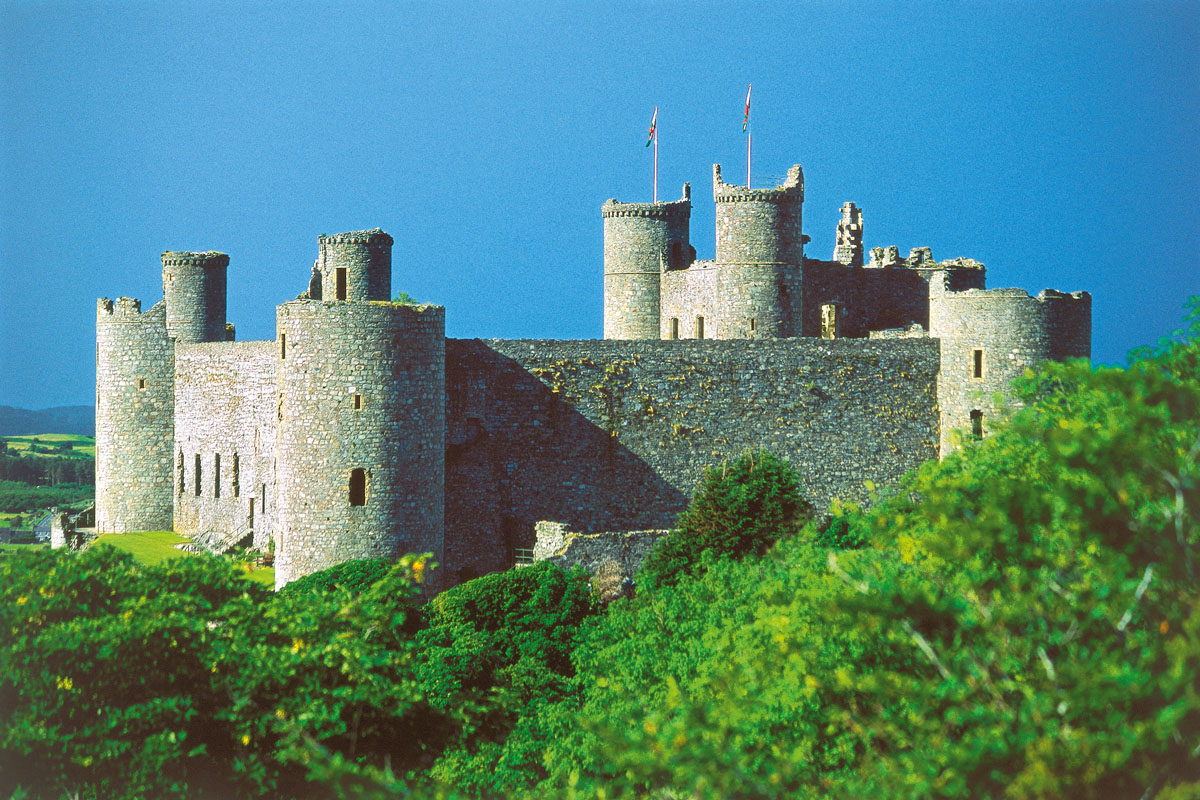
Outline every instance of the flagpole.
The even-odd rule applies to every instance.
[[[657,194],[658,150],[658,133],[656,127],[654,138],[654,150],[653,183],[653,202],[657,204]]]
[[[751,188],[751,127],[748,121],[747,130],[747,189]]]
[[[752,84],[748,84],[748,88],[745,105],[745,113],[743,127],[743,131],[747,133],[747,189],[751,188],[751,121],[750,117],[751,111],[750,107]]]

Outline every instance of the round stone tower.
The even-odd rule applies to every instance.
[[[756,338],[800,336],[802,303],[802,273],[804,254],[804,238],[802,233],[803,175],[800,165],[791,166],[783,184],[773,188],[752,188],[724,183],[720,165],[713,165],[713,193],[716,206],[716,263],[720,271],[718,292],[722,300],[719,325],[727,329],[753,328]]]
[[[165,303],[159,303],[142,315],[137,299],[123,297],[112,300],[100,298],[97,308],[95,454],[96,464],[96,528],[99,533],[170,530],[173,524],[172,449],[174,434],[174,346],[167,334]]]
[[[689,232],[691,204],[689,185],[685,183],[681,200],[657,203],[623,203],[610,199],[602,207],[604,227],[604,339],[658,339],[660,335],[660,291],[661,273],[666,270],[687,268],[692,260]]]
[[[431,306],[415,307],[382,302],[352,302],[296,300],[277,307],[278,370],[277,483],[277,586],[344,561],[369,557],[394,558],[409,552],[433,552],[440,562],[443,548],[445,433],[445,357],[444,308]]]
[[[226,296],[228,255],[217,252],[181,252],[167,251],[162,254],[163,282],[168,336],[176,341],[187,343],[224,341],[226,337]]]
[[[319,255],[317,266],[321,279],[321,296],[324,301],[391,301],[391,250],[394,240],[390,235],[377,229],[319,236]]]
[[[952,450],[956,437],[982,438],[998,414],[1013,407],[1010,389],[1012,380],[1042,361],[1091,356],[1091,296],[1086,291],[1067,294],[1047,289],[1034,298],[1022,289],[969,289],[962,291],[947,290],[947,276],[935,274],[930,278],[929,325],[930,336],[941,340],[941,363],[938,381],[938,399],[941,416],[941,453]]]

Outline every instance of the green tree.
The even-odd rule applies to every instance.
[[[430,774],[442,782],[458,787],[473,796],[493,796],[527,787],[546,775],[542,756],[548,741],[540,716],[574,688],[572,654],[577,644],[580,624],[599,610],[585,574],[577,570],[566,572],[547,562],[473,579],[438,596],[425,609],[429,626],[418,635],[421,684],[435,707],[447,714],[459,714],[459,738],[441,757]]]
[[[651,587],[673,583],[682,575],[695,571],[702,564],[702,556],[740,558],[749,554],[761,554],[776,539],[791,532],[808,513],[808,506],[801,496],[796,475],[786,460],[766,452],[748,452],[716,468],[706,469],[689,506],[679,517],[677,529],[656,543],[639,573],[639,582]]]

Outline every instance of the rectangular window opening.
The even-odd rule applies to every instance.
[[[983,379],[983,359],[984,351],[981,349],[973,349],[973,379]]]
[[[221,489],[220,473],[221,471],[221,457],[219,453],[214,455],[214,498],[219,498]]]
[[[286,333],[280,333],[280,355],[281,359],[286,359]]]
[[[255,499],[250,497],[249,501],[248,528],[252,530],[254,528],[255,518]]]
[[[750,318],[749,323],[749,329],[751,333],[756,332],[757,327],[756,322],[756,318]]]
[[[360,468],[356,468],[351,471],[349,486],[349,504],[352,506],[362,506],[366,505],[367,493],[367,481],[365,469]]]
[[[261,486],[261,512],[265,514],[267,510],[267,502],[266,487],[264,482]]]
[[[343,301],[347,299],[347,268],[336,268],[335,272],[336,290],[336,299]]]
[[[202,478],[201,455],[197,453],[194,459],[194,494],[197,498],[201,496],[202,486]]]
[[[972,410],[970,413],[972,437],[977,440],[983,439],[983,415],[981,410]]]
[[[145,378],[138,378],[137,383],[137,390],[145,390],[147,384]]]
[[[362,406],[362,398],[361,394],[353,394],[353,410],[361,410]]]
[[[679,318],[671,318],[669,325],[669,338],[673,340],[679,339]]]
[[[705,339],[704,320],[704,316],[696,316],[696,339]]]
[[[232,493],[235,498],[240,496],[240,461],[238,453],[234,452],[232,466],[231,485]]]

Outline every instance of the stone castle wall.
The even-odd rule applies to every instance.
[[[96,528],[100,534],[172,529],[172,495],[171,491],[174,389],[174,346],[167,334],[165,303],[160,302],[143,314],[137,299],[122,297],[113,301],[102,297],[97,304],[96,393]]]
[[[216,252],[181,252],[167,251],[161,255],[163,285],[167,316],[166,321],[169,336],[179,342],[201,342],[224,341],[226,337],[226,296],[228,255]]]
[[[234,343],[177,344],[176,371],[174,510],[175,532],[189,537],[216,531],[227,540],[251,535],[254,546],[264,550],[269,546],[275,493],[274,473],[277,405],[276,374],[278,347],[272,340]]]
[[[804,306],[802,311],[801,336],[818,337],[822,334],[822,307],[829,303],[838,306],[840,336],[865,337],[872,331],[908,327],[914,324],[929,329],[929,285],[932,277],[947,281],[951,290],[956,291],[972,288],[983,288],[986,275],[984,268],[923,268],[899,267],[879,269],[846,266],[837,262],[806,260],[804,267]]]
[[[678,338],[699,338],[700,319],[703,318],[703,339],[740,339],[777,338],[793,335],[800,308],[802,276],[800,266],[752,263],[740,264],[722,264],[712,261],[697,261],[689,269],[663,273],[661,296],[662,317],[660,322],[661,338],[670,339],[674,330],[678,328]]]
[[[326,301],[341,300],[361,302],[391,300],[391,250],[394,238],[378,228],[318,237],[319,258],[316,265],[321,276],[322,299]],[[338,269],[344,270],[345,296],[338,298]]]
[[[1044,360],[1090,356],[1091,296],[1085,292],[1068,294],[1047,290],[1032,298],[1022,289],[948,291],[942,281],[932,281],[930,288],[930,335],[942,341],[942,363],[938,381],[938,396],[942,416],[940,449],[943,454],[953,448],[957,431],[973,432],[972,412],[981,415],[978,425],[985,436],[997,415],[1013,405],[1009,388],[1012,380]]]
[[[720,165],[713,165],[713,193],[716,206],[716,261],[723,264],[774,263],[801,265],[803,261],[802,207],[804,195],[804,181],[800,165],[791,166],[783,184],[774,188],[754,188],[724,183]]]
[[[682,199],[673,202],[653,203],[621,203],[611,199],[601,208],[604,225],[604,338],[609,339],[653,339],[659,337],[660,275],[667,270],[684,268],[693,261],[689,235],[691,203],[689,186],[685,184]]]
[[[883,487],[937,453],[936,379],[939,360],[938,342],[929,339],[880,342],[865,340],[658,341],[452,340],[447,341],[446,560],[461,578],[509,567],[513,549],[533,547],[535,522],[550,519],[581,532],[667,528],[685,506],[704,469],[749,449],[765,448],[788,459],[800,474],[804,494],[821,510],[835,497],[865,502],[868,481]]]
[[[368,303],[292,301],[277,308],[276,377],[279,393],[277,401],[277,585],[346,560],[373,557],[396,557],[406,552],[433,552],[441,562],[444,503],[445,379],[444,308],[414,307],[381,302]]]

